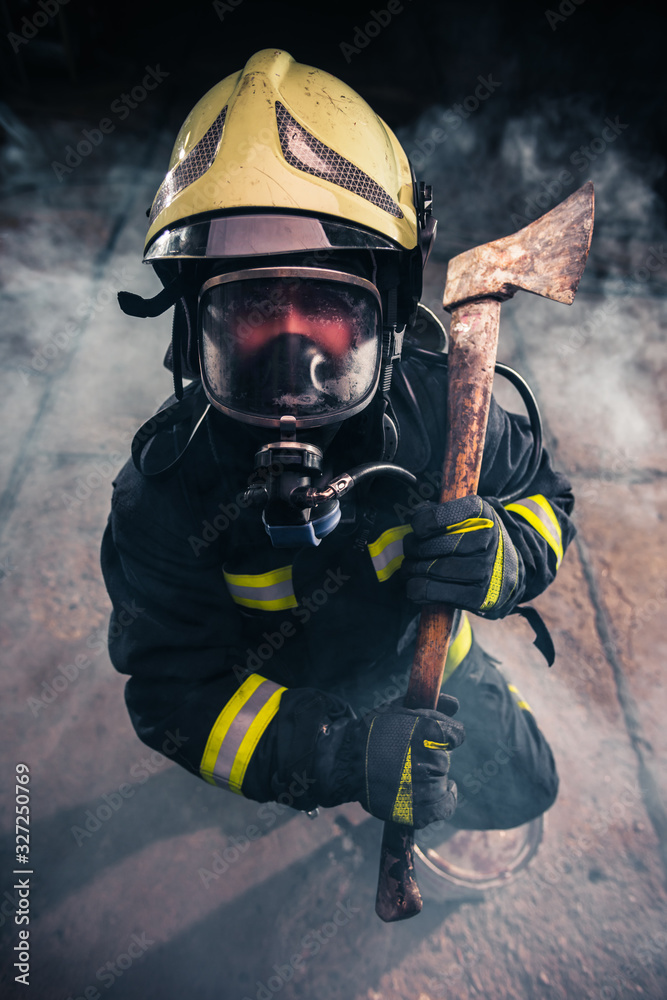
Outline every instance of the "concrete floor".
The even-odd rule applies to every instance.
[[[559,659],[549,672],[521,622],[480,623],[479,634],[526,696],[554,749],[561,777],[561,795],[547,818],[544,842],[528,873],[482,901],[433,905],[405,924],[384,926],[372,912],[381,826],[355,806],[326,811],[314,822],[289,810],[273,818],[254,803],[221,793],[150,753],[134,735],[123,702],[124,679],[112,669],[102,642],[110,609],[98,567],[98,547],[108,512],[112,475],[128,455],[130,435],[170,391],[170,375],[160,367],[171,319],[142,321],[123,318],[114,301],[119,287],[150,295],[159,287],[151,271],[139,265],[147,207],[160,180],[173,136],[140,108],[128,132],[107,136],[104,158],[97,153],[60,182],[35,159],[35,185],[18,186],[2,202],[3,326],[0,405],[5,441],[0,466],[2,639],[2,846],[0,926],[3,996],[23,996],[12,966],[19,929],[13,922],[14,764],[28,762],[32,803],[30,929],[32,995],[44,1000],[113,995],[115,1000],[298,997],[356,1000],[465,1000],[469,997],[566,1000],[666,997],[667,743],[664,619],[667,603],[665,322],[664,263],[651,281],[636,276],[651,247],[640,247],[621,287],[586,278],[572,309],[524,295],[503,306],[500,359],[515,364],[531,381],[541,404],[553,457],[576,484],[578,535],[552,588],[536,602],[553,633]],[[87,122],[50,125],[47,137],[50,160]],[[253,823],[263,836],[244,849],[227,850],[228,869],[215,872],[216,860]],[[444,286],[444,263],[430,265],[426,302],[436,308]],[[336,934],[315,948],[315,931],[335,925]]]

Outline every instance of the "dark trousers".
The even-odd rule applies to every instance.
[[[552,753],[532,714],[517,692],[513,692],[492,659],[474,639],[470,651],[443,686],[443,691],[456,697],[461,704],[456,718],[465,724],[466,741],[451,754],[450,776],[458,786],[458,807],[451,821],[452,826],[469,829],[507,829],[523,824],[545,812],[554,803],[558,789],[558,778]]]
[[[470,649],[443,686],[442,690],[458,698],[460,705],[456,718],[464,723],[466,734],[465,742],[451,753],[450,777],[457,783],[459,804],[450,824],[456,827],[471,829],[507,829],[521,825],[545,812],[554,803],[558,789],[558,778],[552,753],[530,710],[521,706],[522,697],[512,690],[492,659],[473,637]],[[360,716],[403,695],[406,689],[414,650],[413,640],[392,663],[378,661],[357,677],[332,686],[333,691],[350,704]]]

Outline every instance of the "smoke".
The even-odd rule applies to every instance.
[[[27,127],[21,120],[4,102],[0,102],[0,136],[4,136],[4,141],[0,146],[0,194],[5,195],[24,190],[31,190],[37,186],[40,172],[45,156],[43,146],[35,131]]]
[[[575,303],[569,310],[534,297],[518,296],[502,308],[500,356],[521,368],[533,383],[554,441],[562,441],[557,461],[571,472],[587,472],[599,477],[613,466],[610,482],[633,480],[642,470],[660,468],[665,450],[665,413],[661,406],[667,386],[667,363],[661,331],[664,321],[661,297],[667,293],[667,230],[664,205],[655,188],[665,169],[664,158],[645,147],[640,122],[626,119],[591,96],[580,95],[559,99],[538,97],[520,108],[510,106],[499,86],[483,103],[471,96],[448,108],[432,107],[411,127],[398,134],[420,177],[434,186],[434,212],[439,225],[432,266],[439,272],[438,295],[444,286],[443,261],[467,249],[514,232],[544,214],[590,179],[595,185],[596,219],[590,255]]]
[[[601,281],[614,280],[616,292],[644,266],[654,247],[666,238],[665,206],[654,188],[665,171],[664,157],[646,148],[641,126],[589,95],[575,95],[560,99],[539,97],[518,109],[508,104],[499,81],[496,89],[483,103],[471,96],[450,107],[433,106],[412,126],[398,131],[399,138],[414,163],[419,178],[434,185],[434,212],[440,226],[435,255],[447,258],[468,247],[507,235],[544,214],[590,179],[596,190],[596,225],[591,253],[584,281],[589,290]],[[667,291],[665,268],[651,270],[651,280],[640,281],[632,293]]]
[[[5,391],[21,398],[44,386],[44,381],[65,371],[90,322],[112,324],[118,315],[116,291],[132,283],[137,290],[142,282],[148,295],[155,293],[155,280],[140,267],[141,237],[125,252],[116,250],[108,267],[105,263],[105,247],[113,233],[114,220],[133,191],[145,187],[147,203],[156,183],[149,168],[141,175],[135,165],[142,159],[146,137],[129,133],[105,137],[105,146],[92,152],[60,180],[52,168],[54,160],[63,159],[67,140],[77,136],[77,122],[49,121],[46,125],[35,119],[28,124],[6,105],[0,102],[0,208],[3,224],[0,239],[0,283],[2,287],[3,319],[0,353]],[[143,216],[137,211],[137,227],[143,228]]]

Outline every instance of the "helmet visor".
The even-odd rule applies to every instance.
[[[210,401],[220,410],[245,422],[276,427],[283,415],[293,415],[301,427],[316,426],[347,418],[362,409],[371,399],[378,385],[381,359],[381,313],[379,293],[371,281],[346,273],[305,267],[256,269],[217,276],[203,284],[199,302],[199,333],[203,383]]]

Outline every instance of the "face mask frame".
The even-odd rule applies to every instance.
[[[351,405],[342,407],[340,411],[310,416],[296,415],[296,425],[299,429],[320,426],[331,423],[339,423],[364,409],[374,397],[378,389],[381,369],[382,320],[382,299],[376,286],[369,280],[348,272],[301,266],[283,266],[279,267],[261,267],[228,272],[210,277],[199,290],[197,323],[202,382],[207,396],[214,407],[234,419],[257,426],[273,428],[280,428],[281,414],[263,416],[244,412],[227,406],[220,402],[208,379],[204,362],[203,325],[203,313],[202,300],[209,289],[222,284],[254,279],[267,279],[274,278],[332,282],[363,289],[371,295],[377,308],[376,336],[378,343],[376,370],[372,383],[359,401]]]

